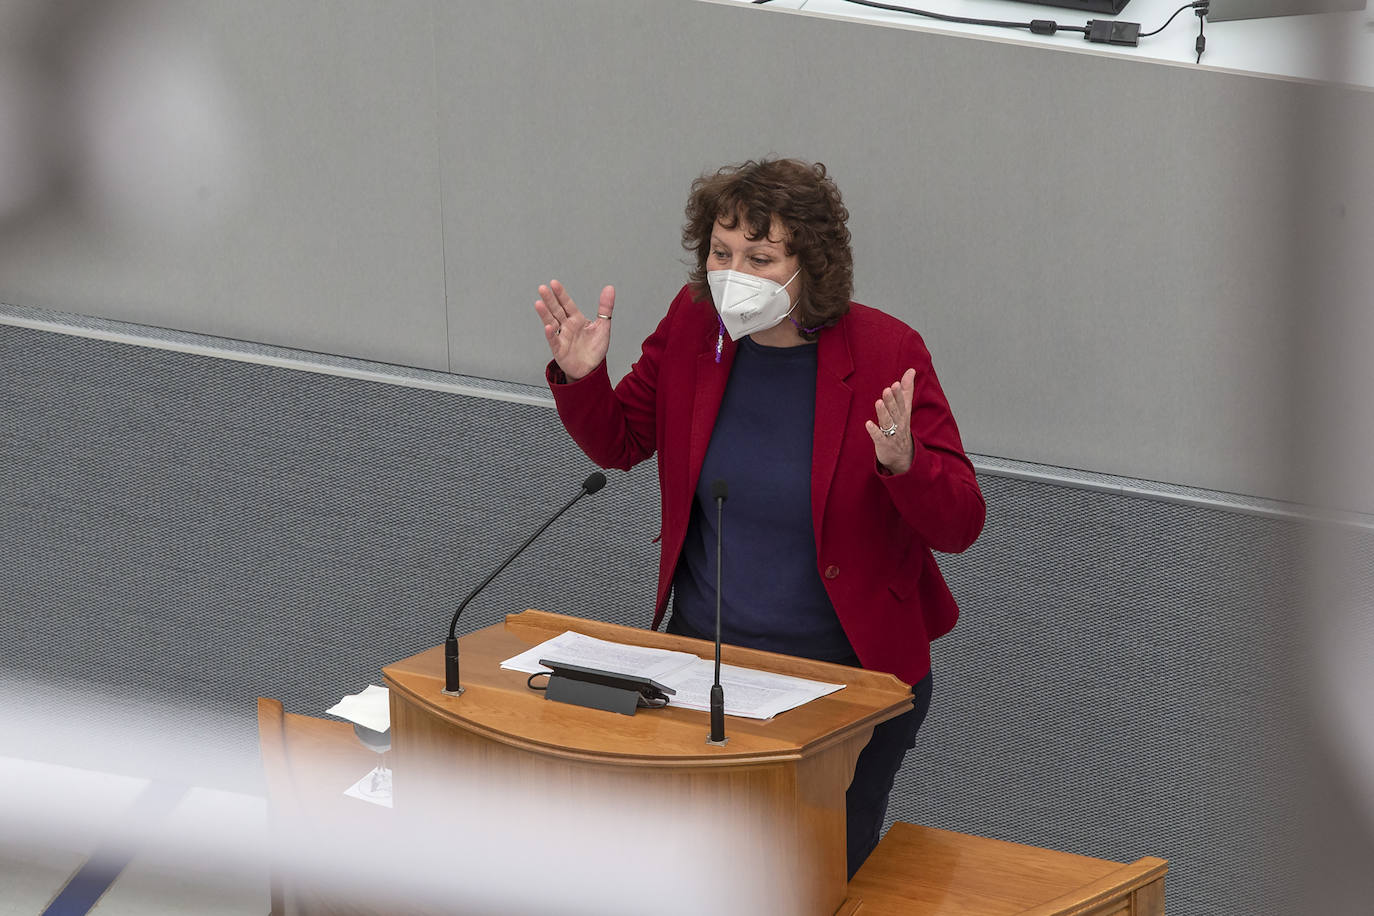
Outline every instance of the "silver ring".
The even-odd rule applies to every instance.
[[[608,314],[602,314],[598,313],[597,318],[600,319],[611,320],[612,316]]]
[[[897,425],[895,422],[893,425],[887,428],[882,428],[881,430],[885,436],[891,437],[896,435],[897,431]]]
[[[557,336],[561,335],[561,329],[562,331],[561,325],[555,332],[555,336]]]

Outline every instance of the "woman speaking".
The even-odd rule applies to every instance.
[[[602,289],[596,311],[584,314],[558,280],[539,287],[538,311],[553,359],[545,371],[562,421],[576,443],[600,467],[626,469],[657,453],[662,506],[661,554],[654,628],[674,595],[668,632],[710,639],[715,631],[715,513],[709,485],[718,479],[728,483],[730,524],[723,531],[722,629],[727,643],[889,672],[913,686],[913,710],[877,726],[859,760],[847,797],[848,865],[851,877],[878,842],[895,776],[925,717],[931,694],[929,641],[951,630],[959,612],[931,551],[960,552],[974,543],[984,523],[985,504],[921,335],[893,316],[850,301],[853,273],[847,210],[824,166],[781,158],[725,167],[692,183],[682,240],[696,264],[629,373],[612,388],[605,363],[616,304],[613,286]]]

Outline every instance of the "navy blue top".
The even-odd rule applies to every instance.
[[[817,349],[814,345],[779,348],[762,346],[745,337],[739,345],[699,479],[683,551],[674,576],[674,615],[687,631],[711,638],[715,633],[716,551],[717,511],[710,484],[720,478],[729,486],[723,513],[723,574],[721,616],[724,643],[831,661],[852,659],[854,652],[841,627],[816,568],[816,547],[811,512],[811,462],[814,426]]]

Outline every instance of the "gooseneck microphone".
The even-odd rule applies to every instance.
[[[714,682],[710,692],[710,732],[707,743],[724,746],[726,740],[724,729],[724,706],[723,689],[720,678],[721,664],[721,603],[723,519],[723,505],[728,496],[728,485],[723,479],[716,479],[710,486],[711,497],[716,503],[717,512],[716,579],[715,658]]]
[[[575,503],[584,496],[594,494],[604,487],[607,480],[602,472],[594,472],[586,478],[577,494],[565,504],[478,585],[458,606],[453,615],[445,643],[445,694],[457,696],[463,693],[459,677],[459,653],[456,626],[460,615],[466,606],[503,570],[555,521]]]

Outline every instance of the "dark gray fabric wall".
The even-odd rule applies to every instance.
[[[273,367],[0,324],[0,616],[7,678],[36,687],[132,697],[206,710],[227,724],[184,739],[252,766],[256,747],[253,699],[265,694],[311,716],[380,677],[380,666],[438,643],[454,603],[575,488],[590,469],[549,408]],[[936,645],[933,711],[893,795],[891,817],[1125,861],[1149,854],[1170,858],[1169,911],[1184,916],[1285,913],[1278,862],[1293,852],[1288,827],[1303,735],[1299,698],[1295,522],[983,473],[990,514],[984,536],[969,553],[941,561],[964,612],[959,627]],[[604,492],[583,502],[469,608],[459,628],[465,633],[528,606],[638,625],[649,621],[656,565],[657,491],[651,464],[612,478]]]
[[[892,813],[898,818],[1125,862],[1148,853],[1169,859],[1169,913],[1245,914],[1297,912],[1284,903],[1292,801],[1300,773],[1293,738],[1302,709],[1294,692],[1297,525],[1275,519],[983,475],[981,482],[990,508],[985,534],[971,551],[941,562],[961,600],[961,623],[937,648],[933,709],[912,762],[902,771]]]

